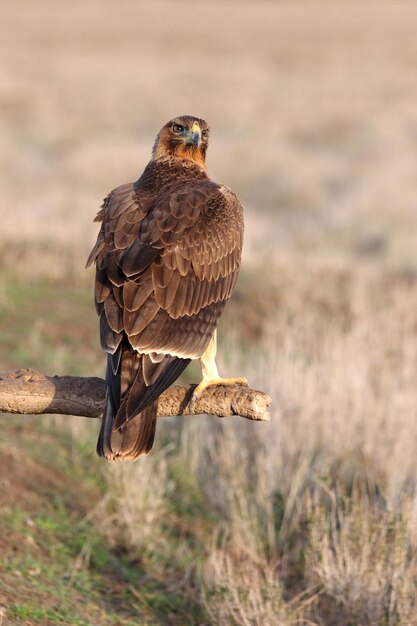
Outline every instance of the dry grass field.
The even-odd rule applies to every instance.
[[[213,178],[234,188],[247,211],[243,272],[220,329],[221,370],[247,376],[252,386],[268,391],[273,397],[272,422],[264,425],[205,417],[161,420],[154,452],[136,463],[115,466],[98,461],[94,453],[97,425],[82,419],[2,417],[0,451],[0,624],[91,626],[175,625],[266,626],[417,626],[417,246],[417,7],[413,2],[217,1],[39,1],[35,3],[3,2],[0,8],[0,184],[2,200],[0,236],[0,371],[32,366],[48,373],[102,375],[104,367],[91,293],[93,274],[82,269],[98,228],[91,222],[103,197],[116,185],[137,178],[149,158],[154,135],[169,118],[186,112],[204,117],[213,126],[207,166]]]

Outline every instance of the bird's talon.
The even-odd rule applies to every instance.
[[[242,377],[237,377],[235,378],[216,378],[202,381],[194,390],[188,405],[190,412],[194,412],[196,404],[201,397],[203,393],[208,387],[219,386],[232,386],[236,385],[241,386],[248,386],[248,382],[246,378]]]
[[[188,409],[189,407],[190,412],[194,412],[195,407],[198,400],[200,399],[201,393],[197,393],[197,394],[194,392],[188,404]]]

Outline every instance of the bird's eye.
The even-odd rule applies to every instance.
[[[178,124],[174,124],[172,127],[172,128],[175,133],[180,133],[184,131],[184,126]]]
[[[202,138],[207,139],[209,135],[209,131],[206,129],[207,130],[203,130],[201,134],[202,136]]]

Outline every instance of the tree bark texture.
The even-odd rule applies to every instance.
[[[98,418],[102,416],[106,388],[104,379],[93,377],[57,376],[46,376],[34,370],[25,369],[7,374],[0,374],[0,412],[12,414],[62,414]],[[172,386],[159,397],[158,417],[165,416],[206,414],[222,417],[236,415],[256,421],[270,421],[268,408],[272,401],[266,393],[243,386],[224,386],[210,387],[206,389],[191,411],[188,405],[195,385],[188,386]]]

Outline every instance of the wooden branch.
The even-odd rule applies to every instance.
[[[17,414],[62,414],[98,418],[102,416],[105,393],[105,380],[94,377],[57,376],[49,377],[30,369],[24,369],[13,373],[0,375],[0,412]],[[236,415],[252,420],[270,421],[268,408],[272,401],[266,393],[238,385],[231,387],[219,386],[206,389],[191,411],[188,405],[195,385],[187,386],[172,386],[159,397],[158,417],[165,416],[206,414],[222,417]]]

